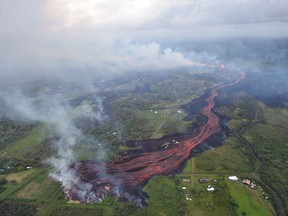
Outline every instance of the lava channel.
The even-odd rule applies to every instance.
[[[219,90],[225,87],[231,86],[236,84],[246,77],[242,72],[240,78],[228,84],[212,88],[207,98],[203,99],[207,104],[201,110],[202,115],[207,116],[207,121],[201,125],[197,134],[189,137],[178,142],[174,143],[167,148],[156,148],[156,150],[134,154],[128,159],[127,158],[116,162],[109,162],[94,160],[78,161],[71,165],[70,169],[72,169],[78,174],[80,181],[91,186],[90,192],[85,195],[85,199],[83,196],[79,196],[79,192],[81,192],[81,187],[77,186],[77,182],[65,192],[68,198],[73,200],[77,200],[81,202],[96,202],[107,196],[116,196],[120,199],[136,202],[141,207],[145,207],[147,195],[142,190],[148,180],[157,175],[167,175],[176,173],[190,157],[193,149],[212,135],[221,132],[221,128],[218,117],[215,113],[211,112],[215,105],[215,99],[219,94]]]

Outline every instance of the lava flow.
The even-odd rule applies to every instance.
[[[129,157],[117,162],[106,162],[97,160],[81,161],[74,163],[70,168],[78,174],[81,181],[92,186],[91,187],[91,192],[87,194],[86,193],[85,198],[78,196],[82,188],[77,187],[77,181],[66,193],[67,197],[74,200],[79,200],[83,202],[95,202],[100,200],[106,196],[117,196],[123,199],[136,202],[140,206],[145,206],[145,193],[142,192],[142,189],[147,182],[154,176],[161,175],[173,174],[182,167],[186,160],[190,158],[192,150],[212,135],[221,132],[221,129],[218,116],[211,111],[215,105],[215,98],[219,95],[218,91],[222,88],[236,84],[244,78],[244,73],[241,73],[241,77],[237,80],[225,85],[219,86],[212,89],[208,97],[204,100],[207,104],[201,111],[202,115],[207,116],[207,121],[201,125],[197,134],[181,140],[179,142],[174,140],[171,145],[160,148],[154,148],[143,153],[141,151]],[[90,195],[92,191],[92,199]]]

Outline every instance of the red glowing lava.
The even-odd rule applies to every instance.
[[[71,166],[71,169],[74,169],[79,174],[81,181],[91,184],[93,192],[98,198],[102,198],[111,192],[112,195],[116,195],[130,200],[130,197],[137,198],[141,192],[143,187],[152,176],[173,174],[190,158],[192,150],[212,135],[221,132],[221,129],[218,116],[211,111],[215,105],[215,98],[219,95],[218,91],[222,88],[234,85],[244,79],[244,73],[241,73],[240,78],[228,84],[216,87],[212,89],[209,96],[204,100],[207,104],[201,111],[202,114],[207,117],[207,121],[201,126],[199,131],[196,135],[178,142],[176,142],[168,148],[162,148],[143,153],[134,154],[128,159],[123,160],[119,162],[108,162],[93,160],[78,162]],[[77,195],[77,190],[72,189],[70,192],[70,198],[75,200],[80,199]]]

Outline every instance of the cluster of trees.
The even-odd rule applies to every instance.
[[[0,200],[0,202],[1,216],[15,216],[13,215],[22,216],[31,216],[36,215],[36,205],[32,203],[26,202],[21,202],[9,200]]]
[[[14,121],[2,116],[0,116],[0,151],[4,149],[10,144],[20,138],[28,131],[35,127],[35,124],[22,122],[18,121]]]
[[[5,178],[0,178],[0,193],[2,193],[6,188],[4,185],[8,182]]]

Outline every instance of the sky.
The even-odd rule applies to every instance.
[[[56,77],[60,79],[69,76],[81,77],[81,80],[89,80],[93,74],[107,74],[120,73],[124,71],[155,70],[191,64],[196,61],[187,54],[170,48],[161,46],[161,42],[169,42],[190,41],[250,37],[288,37],[288,0],[156,0],[40,0],[34,1],[10,0],[0,2],[0,83],[11,81]]]

